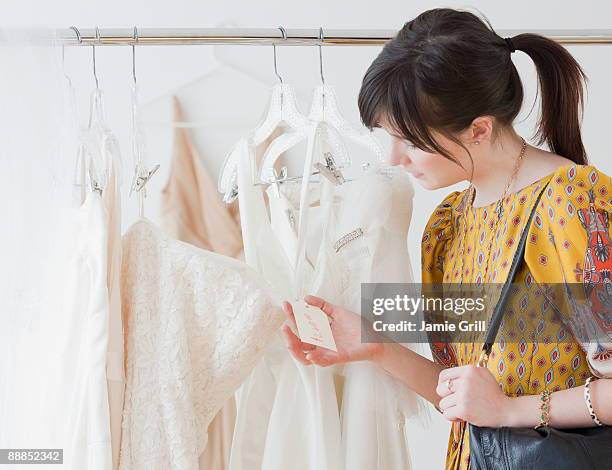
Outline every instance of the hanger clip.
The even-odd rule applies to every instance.
[[[132,183],[130,190],[129,197],[135,192],[139,192],[144,189],[146,185],[149,181],[154,173],[159,169],[160,165],[158,163],[148,172],[143,168],[139,165],[135,167],[134,177]],[[146,197],[146,189],[143,193]]]
[[[103,189],[98,180],[95,176],[93,168],[90,166],[88,171],[89,175],[91,189],[93,192],[97,192],[101,195],[102,195]]]
[[[274,188],[274,192],[277,198],[281,197],[280,196],[280,185],[287,179],[288,171],[287,167],[283,166],[280,171],[280,173],[273,167],[272,170],[273,177],[270,182]]]
[[[230,190],[226,192],[223,196],[223,202],[226,204],[230,204],[236,200],[238,196],[238,186],[236,182],[234,182]]]
[[[347,181],[346,180],[343,175],[339,168],[336,164],[331,152],[325,152],[324,157],[326,164],[324,165],[318,162],[314,164],[314,166],[322,176],[326,178],[336,185],[340,185]]]

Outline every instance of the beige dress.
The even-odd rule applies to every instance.
[[[121,252],[121,212],[119,184],[113,168],[112,176],[104,190],[103,195],[108,222],[107,257],[108,262],[107,281],[109,304],[109,325],[106,372],[111,433],[113,469],[118,469],[121,438],[121,424],[124,401],[125,377],[123,323],[121,309],[120,286]]]
[[[210,176],[192,141],[187,129],[177,127],[175,132],[173,153],[169,179],[162,191],[161,206],[161,226],[168,235],[207,250],[234,257],[238,256],[242,250],[242,240],[237,202],[228,205],[223,202],[215,181]],[[177,98],[173,96],[174,114],[174,121],[184,121],[183,112]]]

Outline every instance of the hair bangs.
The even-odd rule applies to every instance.
[[[370,131],[377,127],[382,127],[382,122],[386,122],[390,132],[395,132],[397,136],[406,140],[416,147],[426,152],[437,153],[450,157],[447,150],[441,147],[432,134],[431,130],[436,129],[435,116],[436,102],[428,97],[419,85],[419,81],[408,67],[395,65],[384,61],[384,56],[380,55],[369,67],[364,77],[358,99],[358,105],[362,122]],[[443,130],[439,130],[442,134],[446,134]]]
[[[428,112],[431,108],[429,101],[419,86],[417,79],[405,80],[399,72],[392,76],[386,91],[385,107],[380,110],[392,130],[396,132],[398,136],[408,141],[416,147],[424,151],[433,153],[437,151],[437,144],[430,131],[434,126],[432,121],[433,117],[432,113]]]
[[[385,83],[386,79],[386,75],[379,66],[380,56],[374,61],[367,70],[364,76],[358,96],[358,106],[361,120],[365,127],[371,131],[377,127],[381,127],[379,120],[380,109],[385,108],[383,104],[387,88]]]

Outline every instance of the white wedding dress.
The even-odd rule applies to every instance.
[[[310,131],[302,185],[282,184],[277,192],[274,186],[268,186],[269,216],[267,211],[262,187],[253,185],[259,170],[255,166],[255,148],[248,139],[240,140],[232,156],[237,163],[238,190],[246,261],[258,270],[281,298],[294,301],[309,293],[360,312],[361,282],[412,282],[412,270],[407,248],[407,232],[411,217],[413,189],[407,175],[398,170],[384,175],[375,166],[356,180],[337,187],[323,178],[318,185],[308,182],[322,124],[318,124]],[[230,470],[340,470],[404,470],[410,467],[410,455],[404,430],[404,418],[416,413],[420,403],[415,395],[385,373],[369,363],[355,363],[345,367],[323,368],[301,365],[290,356],[279,334],[268,347],[262,360],[239,390],[237,419],[230,461]]]
[[[148,220],[143,218],[134,224],[123,237],[122,280],[122,308],[126,333],[126,384],[120,462],[120,470],[198,470],[198,458],[206,446],[208,424],[256,364],[271,336],[278,330],[284,319],[283,313],[254,270],[242,262],[168,237]]]

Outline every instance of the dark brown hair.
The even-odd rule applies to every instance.
[[[566,157],[579,164],[587,164],[587,158],[581,137],[580,124],[584,107],[583,86],[587,78],[580,66],[570,53],[556,42],[541,35],[526,33],[511,37],[511,45],[496,33],[486,19],[482,20],[471,12],[445,8],[427,10],[404,25],[394,38],[387,42],[381,52],[369,67],[363,79],[358,101],[362,121],[370,130],[380,126],[380,118],[385,117],[394,130],[417,147],[428,152],[439,153],[451,160],[456,161],[433,137],[431,131],[436,131],[465,148],[455,135],[468,127],[476,117],[487,115],[495,117],[499,126],[494,130],[495,136],[503,126],[511,125],[519,112],[523,101],[523,88],[518,72],[511,59],[511,46],[530,55],[537,70],[542,98],[541,114],[535,136],[538,146],[546,141],[551,151]]]

